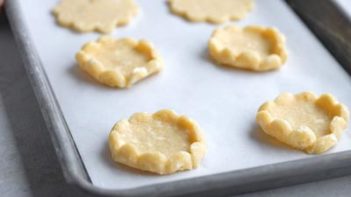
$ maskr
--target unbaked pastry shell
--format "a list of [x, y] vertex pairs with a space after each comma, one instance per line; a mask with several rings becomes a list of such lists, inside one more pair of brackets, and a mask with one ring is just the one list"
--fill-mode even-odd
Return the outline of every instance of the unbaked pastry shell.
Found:
[[[287, 52], [285, 46], [285, 37], [275, 28], [266, 27], [258, 26], [248, 26], [244, 28], [240, 28], [236, 26], [231, 25], [231, 26], [222, 27], [214, 31], [209, 41], [208, 45], [210, 56], [216, 61], [221, 64], [238, 68], [251, 70], [256, 71], [264, 71], [277, 69], [281, 67], [281, 65], [285, 63], [287, 59]], [[235, 38], [236, 34], [255, 34], [260, 36], [265, 39], [266, 42], [269, 43], [269, 48], [268, 54], [260, 55], [259, 51], [247, 49], [240, 51], [234, 51], [229, 47], [227, 42], [223, 39], [223, 35], [228, 36]]]
[[[161, 58], [157, 53], [150, 42], [143, 40], [138, 41], [131, 38], [115, 39], [107, 36], [103, 36], [97, 41], [89, 42], [83, 46], [81, 50], [76, 54], [76, 58], [80, 68], [98, 81], [106, 85], [113, 87], [124, 88], [132, 86], [133, 84], [150, 75], [159, 72], [163, 67], [163, 62]], [[141, 54], [147, 56], [149, 60], [142, 65], [140, 65], [132, 70], [130, 75], [126, 76], [126, 74], [117, 69], [112, 69], [106, 66], [100, 61], [92, 55], [93, 53], [90, 51], [98, 50], [106, 44], [110, 44], [114, 42], [119, 42], [121, 41], [127, 44], [133, 49], [137, 50]]]
[[[169, 5], [170, 9], [173, 13], [183, 17], [188, 20], [194, 22], [206, 22], [213, 23], [217, 24], [232, 20], [236, 20], [241, 19], [245, 17], [249, 11], [251, 11], [254, 5], [253, 0], [212, 0], [214, 5], [206, 8], [212, 11], [206, 14], [206, 9], [201, 9], [201, 5], [196, 6], [196, 9], [191, 9], [195, 7], [193, 7], [185, 4], [193, 0], [168, 0]], [[215, 6], [222, 3], [225, 4], [221, 7], [225, 9], [223, 10], [219, 9], [219, 8]], [[205, 0], [196, 0], [199, 2], [192, 2], [195, 3], [199, 3]], [[231, 6], [228, 7], [227, 3], [231, 3]], [[240, 6], [236, 5], [240, 2]]]
[[[280, 94], [275, 100], [264, 103], [258, 110], [256, 118], [257, 122], [261, 127], [265, 133], [297, 149], [303, 150], [308, 153], [319, 154], [324, 152], [335, 146], [342, 133], [343, 133], [347, 126], [349, 117], [349, 113], [347, 107], [340, 103], [330, 94], [323, 94], [319, 97], [309, 91], [294, 95], [287, 93]], [[329, 130], [327, 134], [321, 136], [317, 136], [315, 131], [311, 128], [305, 125], [299, 125], [300, 127], [294, 129], [293, 125], [287, 120], [276, 117], [274, 117], [270, 111], [275, 107], [283, 106], [287, 103], [291, 103], [296, 101], [303, 102], [315, 105], [318, 108], [322, 109], [330, 117], [330, 121], [327, 123]], [[311, 114], [312, 117], [315, 114]]]
[[[133, 0], [121, 0], [117, 1], [113, 0], [103, 0], [93, 1], [94, 5], [93, 6], [92, 1], [84, 0], [78, 1], [78, 6], [82, 6], [82, 3], [86, 2], [85, 8], [87, 9], [85, 14], [91, 17], [84, 16], [80, 13], [73, 13], [72, 7], [77, 0], [61, 0], [57, 6], [53, 9], [52, 13], [54, 14], [59, 25], [70, 28], [76, 31], [81, 32], [86, 32], [97, 31], [103, 33], [109, 33], [113, 31], [117, 26], [121, 26], [127, 24], [137, 14], [139, 9]], [[100, 3], [100, 6], [95, 5]]]
[[[170, 174], [178, 171], [189, 170], [198, 167], [206, 152], [206, 147], [204, 139], [196, 123], [185, 116], [180, 116], [171, 110], [162, 110], [153, 114], [141, 113], [136, 113], [127, 120], [122, 120], [116, 123], [109, 136], [109, 145], [112, 158], [115, 161], [134, 168], [159, 174]], [[189, 150], [187, 151], [182, 150], [169, 155], [163, 154], [161, 149], [160, 151], [145, 152], [145, 150], [139, 150], [137, 146], [122, 140], [119, 134], [122, 130], [130, 129], [133, 119], [151, 120], [151, 121], [156, 119], [159, 121], [169, 122], [171, 124], [175, 124], [182, 127], [189, 137]]]

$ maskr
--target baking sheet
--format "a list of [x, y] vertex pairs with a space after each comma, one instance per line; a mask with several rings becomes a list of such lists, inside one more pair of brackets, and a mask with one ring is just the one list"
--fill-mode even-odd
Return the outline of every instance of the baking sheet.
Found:
[[[83, 43], [98, 38], [98, 33], [79, 34], [58, 26], [50, 13], [57, 1], [43, 0], [37, 3], [21, 0], [22, 10], [32, 39], [33, 39], [68, 124], [93, 184], [102, 188], [115, 189], [124, 189], [219, 173], [310, 157], [314, 157], [287, 148], [275, 143], [270, 143], [271, 139], [261, 133], [254, 122], [256, 110], [261, 103], [274, 97], [282, 91], [300, 92], [306, 90], [312, 90], [318, 93], [331, 92], [347, 105], [351, 106], [351, 82], [349, 77], [323, 47], [304, 26], [283, 1], [268, 0], [256, 1], [255, 9], [238, 25], [258, 24], [278, 27], [287, 36], [289, 55], [289, 61], [279, 72], [253, 73], [216, 66], [207, 56], [207, 41], [211, 33], [216, 26], [202, 23], [190, 23], [169, 13], [165, 0], [151, 1], [141, 0], [137, 1], [141, 8], [141, 14], [128, 26], [116, 29], [113, 35], [117, 37], [131, 36], [137, 38], [144, 38], [154, 43], [165, 60], [165, 69], [159, 74], [143, 81], [128, 90], [116, 90], [99, 85], [77, 69], [74, 56]], [[196, 120], [204, 130], [208, 143], [208, 153], [199, 169], [168, 176], [156, 176], [131, 170], [110, 161], [106, 143], [109, 130], [117, 120], [128, 117], [133, 113], [139, 111], [153, 112], [163, 108], [171, 108]], [[350, 141], [351, 135], [347, 131], [336, 147], [326, 154], [351, 149]]]
[[349, 17], [351, 17], [351, 5], [348, 0], [335, 0], [335, 1], [345, 12], [348, 16]]

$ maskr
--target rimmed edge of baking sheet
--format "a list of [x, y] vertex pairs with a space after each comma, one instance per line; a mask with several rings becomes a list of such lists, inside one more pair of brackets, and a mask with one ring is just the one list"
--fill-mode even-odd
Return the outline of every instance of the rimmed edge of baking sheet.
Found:
[[109, 196], [165, 196], [187, 194], [196, 196], [207, 195], [205, 196], [214, 195], [219, 196], [229, 194], [237, 194], [251, 191], [255, 191], [300, 183], [351, 174], [351, 151], [348, 151], [326, 155], [317, 156], [311, 158], [269, 165], [213, 175], [206, 176], [184, 180], [164, 183], [124, 190], [114, 190], [102, 189], [93, 185], [89, 178], [62, 113], [44, 69], [43, 68], [38, 55], [29, 37], [20, 12], [18, 0], [6, 1], [6, 12], [20, 52], [23, 59], [24, 65], [40, 107], [49, 131], [64, 174], [68, 182], [76, 186], [85, 191], [100, 195]]

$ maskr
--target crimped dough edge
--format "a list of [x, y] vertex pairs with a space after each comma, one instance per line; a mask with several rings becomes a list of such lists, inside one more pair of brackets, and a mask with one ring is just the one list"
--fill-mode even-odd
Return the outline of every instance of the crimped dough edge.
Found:
[[[277, 69], [281, 67], [285, 63], [287, 59], [287, 52], [285, 46], [285, 38], [282, 33], [279, 32], [279, 30], [273, 27], [266, 27], [255, 25], [247, 26], [243, 28], [238, 27], [233, 25], [222, 27], [215, 30], [212, 34], [210, 39], [208, 43], [209, 53], [212, 58], [219, 63], [224, 65], [255, 71], [265, 71]], [[272, 50], [271, 54], [265, 57], [261, 58], [257, 52], [252, 50], [242, 52], [238, 54], [234, 54], [230, 49], [226, 47], [217, 39], [217, 35], [224, 31], [237, 31], [235, 32], [244, 31], [253, 31], [263, 35], [272, 42], [273, 46], [271, 46]]]
[[[152, 114], [144, 113], [135, 113], [127, 120], [122, 120], [116, 123], [112, 129], [109, 136], [109, 146], [112, 158], [115, 161], [134, 168], [145, 171], [156, 173], [161, 175], [174, 173], [178, 171], [190, 170], [198, 167], [206, 152], [206, 143], [199, 128], [195, 122], [187, 117], [178, 115], [172, 110], [164, 109]], [[124, 142], [118, 138], [117, 132], [129, 125], [133, 119], [149, 118], [156, 119], [167, 122], [175, 122], [183, 127], [187, 129], [189, 137], [191, 140], [190, 147], [190, 151], [180, 151], [174, 154], [170, 157], [168, 157], [164, 154], [158, 151], [140, 153], [137, 147], [129, 143]]]
[[[340, 103], [330, 94], [323, 94], [318, 97], [318, 96], [311, 92], [304, 92], [294, 95], [290, 93], [282, 93], [273, 101], [269, 101], [261, 105], [257, 113], [256, 120], [265, 133], [297, 149], [299, 149], [311, 154], [320, 154], [330, 149], [335, 146], [347, 126], [349, 118], [349, 112], [346, 106]], [[317, 138], [312, 129], [306, 126], [297, 130], [293, 130], [291, 124], [286, 120], [277, 118], [273, 118], [268, 109], [273, 105], [279, 105], [279, 104], [293, 101], [294, 100], [301, 100], [313, 103], [318, 107], [323, 107], [328, 113], [332, 114], [332, 118], [329, 124], [330, 133], [326, 135]]]
[[[85, 44], [82, 48], [76, 55], [76, 59], [80, 68], [101, 83], [111, 87], [124, 88], [128, 88], [137, 82], [149, 76], [162, 70], [163, 66], [163, 62], [160, 56], [153, 47], [151, 43], [145, 40], [137, 40], [130, 38], [113, 39], [112, 37], [108, 36], [102, 36], [96, 41], [89, 42]], [[123, 40], [129, 43], [131, 47], [138, 49], [138, 51], [150, 57], [150, 59], [147, 64], [144, 65], [144, 67], [135, 68], [131, 76], [127, 77], [121, 72], [117, 70], [106, 69], [103, 64], [95, 59], [89, 54], [88, 50], [90, 47], [103, 46], [102, 42], [113, 42]]]

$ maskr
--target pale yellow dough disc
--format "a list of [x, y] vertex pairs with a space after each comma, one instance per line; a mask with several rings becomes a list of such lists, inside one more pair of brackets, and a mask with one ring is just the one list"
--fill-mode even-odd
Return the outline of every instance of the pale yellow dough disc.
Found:
[[224, 65], [231, 66], [243, 69], [247, 69], [255, 71], [265, 71], [279, 68], [282, 64], [286, 62], [287, 54], [285, 47], [285, 38], [277, 29], [273, 28], [258, 26], [248, 26], [244, 28], [240, 28], [236, 26], [227, 26], [218, 29], [213, 32], [208, 44], [210, 56], [219, 63]]
[[187, 19], [191, 21], [198, 22], [206, 21], [212, 23], [222, 23], [226, 21], [240, 19], [245, 17], [247, 13], [252, 9], [253, 5], [253, 0], [169, 0], [170, 9], [174, 13], [183, 16]]
[[109, 86], [122, 88], [129, 87], [138, 81], [146, 77], [159, 71], [163, 68], [163, 63], [160, 56], [156, 52], [152, 46], [152, 44], [147, 41], [143, 40], [138, 41], [130, 38], [116, 39], [104, 36], [97, 41], [89, 42], [83, 46], [81, 50], [75, 55], [80, 68], [89, 74], [98, 81]]
[[322, 94], [321, 96], [317, 96], [309, 91], [294, 95], [289, 93], [284, 93], [278, 96], [274, 101], [270, 101], [262, 105], [259, 109], [257, 115], [257, 123], [260, 125], [264, 132], [280, 141], [289, 145], [297, 149], [303, 150], [309, 153], [317, 154], [325, 152], [334, 146], [347, 126], [349, 117], [349, 113], [347, 107], [339, 103], [331, 94]]
[[193, 169], [197, 167], [204, 156], [206, 151], [206, 146], [202, 135], [199, 128], [195, 122], [184, 116], [180, 116], [171, 110], [162, 110], [153, 114], [141, 113], [136, 113], [127, 120], [122, 120], [116, 123], [109, 135], [109, 147], [113, 160], [123, 164], [140, 170], [147, 171], [159, 174], [168, 174], [180, 171]]
[[97, 31], [101, 32], [106, 33], [110, 32], [114, 30], [116, 26], [121, 25], [127, 24], [138, 12], [138, 8], [133, 0], [61, 0], [59, 4], [53, 9], [53, 12], [56, 17], [58, 23], [63, 26], [68, 27], [81, 32]]

